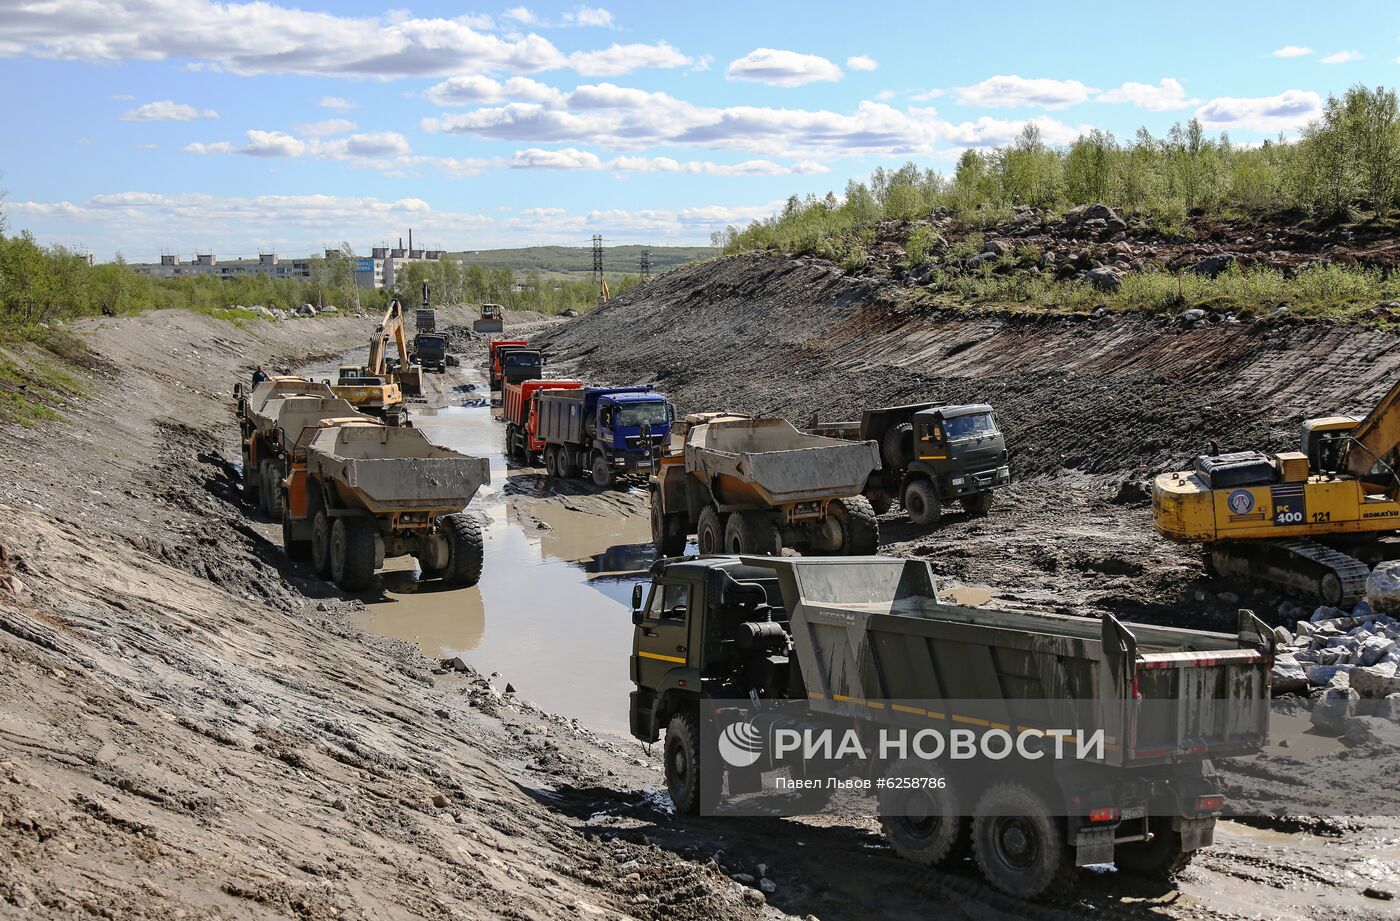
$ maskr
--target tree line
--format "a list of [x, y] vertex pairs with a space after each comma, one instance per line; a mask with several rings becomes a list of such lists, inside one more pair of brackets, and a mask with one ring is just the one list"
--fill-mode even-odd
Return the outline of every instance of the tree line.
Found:
[[1052, 211], [1099, 202], [1148, 219], [1164, 230], [1178, 229], [1190, 216], [1236, 217], [1248, 214], [1323, 221], [1388, 220], [1400, 204], [1400, 111], [1394, 89], [1354, 86], [1341, 97], [1329, 97], [1321, 115], [1292, 142], [1282, 137], [1256, 145], [1234, 144], [1226, 133], [1210, 137], [1197, 119], [1175, 125], [1161, 138], [1141, 128], [1130, 142], [1121, 142], [1111, 133], [1094, 129], [1064, 148], [1046, 144], [1038, 127], [1028, 122], [1013, 143], [996, 149], [964, 151], [950, 176], [909, 163], [896, 170], [876, 169], [868, 183], [849, 181], [844, 196], [790, 198], [781, 212], [742, 229], [731, 226], [712, 235], [712, 243], [728, 252], [766, 248], [840, 255], [839, 239], [876, 221], [923, 219], [942, 208], [973, 228], [999, 223], [1024, 206]]

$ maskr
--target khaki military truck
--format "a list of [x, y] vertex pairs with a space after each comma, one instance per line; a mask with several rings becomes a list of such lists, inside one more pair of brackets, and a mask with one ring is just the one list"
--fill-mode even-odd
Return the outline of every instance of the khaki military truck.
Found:
[[800, 432], [786, 420], [721, 413], [692, 414], [672, 425], [669, 450], [662, 454], [650, 488], [653, 541], [662, 557], [682, 554], [689, 536], [696, 536], [701, 554], [725, 552], [778, 555], [787, 547], [806, 553], [865, 555], [876, 553], [879, 542], [878, 522], [869, 501], [860, 494], [872, 472], [880, 468], [879, 449], [874, 442], [853, 442]]
[[480, 579], [484, 554], [483, 531], [478, 516], [465, 510], [479, 488], [490, 481], [489, 462], [432, 444], [421, 431], [408, 425], [390, 426], [374, 420], [328, 419], [299, 433], [295, 454], [301, 461], [290, 464], [284, 485], [286, 551], [294, 558], [310, 558], [315, 573], [352, 592], [367, 588], [387, 558], [411, 554], [418, 560], [424, 578], [440, 578], [451, 585], [472, 586]]
[[[1081, 761], [1032, 760], [1043, 768], [1008, 772], [982, 760], [857, 758], [845, 767], [876, 793], [882, 829], [894, 852], [918, 865], [937, 866], [971, 852], [987, 881], [1004, 892], [1027, 898], [1066, 896], [1083, 866], [1111, 863], [1140, 875], [1167, 878], [1183, 868], [1197, 849], [1209, 844], [1225, 800], [1209, 759], [1256, 754], [1267, 741], [1274, 634], [1248, 611], [1240, 611], [1236, 635], [1123, 622], [1108, 613], [1100, 619], [965, 607], [940, 600], [928, 562], [892, 558], [706, 556], [657, 561], [650, 584], [634, 586], [629, 730], [646, 745], [664, 737], [664, 772], [669, 795], [681, 814], [716, 810], [722, 786], [731, 797], [768, 788], [759, 779], [772, 771], [808, 780], [823, 764], [806, 749], [779, 750], [776, 729], [852, 728], [859, 736], [858, 752], [872, 752], [895, 730], [952, 732], [974, 727], [1048, 737], [1055, 730], [1101, 733], [1107, 744]], [[741, 720], [749, 746], [740, 762], [725, 754], [724, 738]], [[717, 732], [702, 749], [701, 720]]]

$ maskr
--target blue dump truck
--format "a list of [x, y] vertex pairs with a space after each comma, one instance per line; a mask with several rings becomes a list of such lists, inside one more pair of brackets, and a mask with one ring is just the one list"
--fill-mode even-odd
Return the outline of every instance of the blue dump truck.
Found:
[[613, 486], [618, 476], [639, 473], [649, 475], [653, 472], [657, 452], [665, 447], [675, 412], [664, 395], [648, 387], [590, 388], [578, 390], [549, 390], [538, 393], [538, 437], [546, 443], [543, 454], [547, 472], [556, 477], [590, 475], [597, 486]]

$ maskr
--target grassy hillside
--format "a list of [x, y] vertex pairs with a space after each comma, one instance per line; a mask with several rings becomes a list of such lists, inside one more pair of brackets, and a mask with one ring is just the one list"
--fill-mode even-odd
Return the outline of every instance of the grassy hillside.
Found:
[[[593, 268], [591, 248], [584, 246], [537, 246], [524, 248], [469, 251], [451, 254], [462, 259], [468, 267], [475, 265], [490, 269], [508, 268], [517, 273], [539, 272], [544, 278], [561, 277], [573, 279], [590, 276]], [[686, 247], [629, 245], [604, 247], [604, 271], [610, 278], [638, 274], [640, 254], [645, 250], [649, 252], [651, 272], [657, 274], [684, 263], [717, 255], [713, 247]]]

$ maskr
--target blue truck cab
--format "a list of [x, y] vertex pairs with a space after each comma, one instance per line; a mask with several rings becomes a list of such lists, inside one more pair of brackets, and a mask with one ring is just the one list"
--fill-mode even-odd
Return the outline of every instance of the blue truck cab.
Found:
[[550, 475], [560, 477], [587, 475], [600, 487], [611, 486], [619, 475], [653, 472], [657, 451], [665, 449], [675, 411], [664, 395], [648, 387], [594, 388], [575, 390], [549, 390], [538, 393], [538, 437], [545, 442], [544, 461]]

